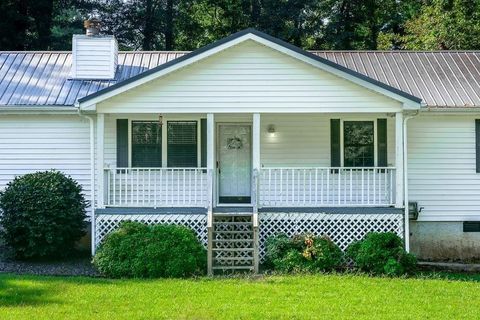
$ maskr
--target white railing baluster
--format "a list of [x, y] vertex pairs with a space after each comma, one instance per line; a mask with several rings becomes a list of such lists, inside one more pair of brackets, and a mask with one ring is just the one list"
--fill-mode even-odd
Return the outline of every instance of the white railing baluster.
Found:
[[185, 190], [186, 184], [186, 176], [185, 169], [183, 169], [183, 204], [187, 203], [186, 202], [186, 188]]
[[[394, 184], [393, 179], [395, 168], [379, 167], [375, 168], [369, 167], [348, 168], [334, 167], [300, 167], [296, 168], [264, 168], [259, 171], [259, 204], [264, 207], [269, 206], [275, 207], [284, 206], [290, 207], [299, 206], [315, 206], [320, 204], [330, 206], [342, 206], [381, 205], [385, 206], [393, 204]], [[333, 173], [337, 177], [330, 177]]]
[[114, 168], [113, 173], [113, 191], [112, 189], [113, 197], [113, 203], [112, 201], [111, 205], [116, 205], [116, 171]]
[[154, 188], [153, 195], [154, 199], [153, 200], [155, 209], [157, 206], [157, 199], [158, 195], [157, 190], [157, 174], [155, 170], [153, 173], [154, 180], [153, 184], [154, 182]]
[[[322, 205], [331, 206], [345, 206], [378, 205], [385, 206], [394, 204], [394, 184], [395, 168], [375, 168], [304, 167], [300, 168], [262, 168], [258, 174], [259, 181], [257, 198], [260, 206], [285, 207]], [[204, 176], [209, 173], [203, 168], [107, 168], [105, 174], [106, 180], [104, 192], [106, 196], [105, 205], [110, 206], [174, 206], [204, 206], [207, 199], [206, 194], [208, 185], [205, 181]], [[332, 178], [331, 174], [338, 175]]]
[[327, 191], [326, 198], [326, 202], [329, 203], [330, 201], [330, 171], [332, 170], [328, 169], [327, 170], [327, 183], [326, 187]]

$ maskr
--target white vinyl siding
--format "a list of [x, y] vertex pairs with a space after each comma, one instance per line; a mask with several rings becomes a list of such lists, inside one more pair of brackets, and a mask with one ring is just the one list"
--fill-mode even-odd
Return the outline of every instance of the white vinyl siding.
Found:
[[247, 41], [158, 79], [152, 81], [111, 98], [97, 105], [97, 111], [108, 113], [156, 113], [160, 112], [187, 113], [206, 113], [210, 112], [237, 113], [253, 112], [270, 113], [286, 112], [290, 113], [309, 112], [393, 112], [400, 111], [402, 107], [401, 103], [349, 81], [307, 64], [287, 55], [252, 41]]
[[444, 116], [422, 115], [408, 121], [408, 166], [409, 188], [409, 201], [417, 201], [423, 209], [418, 220], [427, 221], [449, 221], [480, 220], [480, 174], [476, 172], [475, 131], [475, 117], [451, 115]]
[[118, 47], [116, 39], [112, 36], [104, 36], [96, 37], [81, 35], [74, 35], [72, 41], [72, 65], [71, 76], [75, 79], [114, 79], [118, 60]]
[[[387, 132], [388, 166], [395, 166], [395, 119], [382, 114], [360, 115], [334, 115], [306, 114], [304, 115], [261, 115], [261, 122], [262, 126], [261, 131], [262, 138], [261, 143], [261, 157], [262, 165], [267, 167], [278, 166], [282, 167], [315, 166], [330, 167], [330, 119], [353, 120], [375, 121], [379, 118], [387, 118]], [[271, 137], [267, 134], [268, 126], [275, 125], [275, 136]]]
[[69, 175], [82, 185], [87, 200], [90, 200], [90, 155], [89, 122], [76, 115], [0, 115], [0, 190], [4, 189], [7, 183], [17, 176], [32, 172], [56, 169]]
[[[352, 121], [356, 119], [375, 121], [379, 118], [387, 118], [387, 126], [388, 166], [395, 166], [395, 119], [383, 114], [374, 114], [332, 115], [310, 114], [291, 115], [279, 114], [261, 114], [261, 164], [266, 167], [280, 166], [317, 166], [330, 167], [330, 119], [332, 118]], [[145, 115], [141, 116], [129, 114], [124, 116], [120, 115], [107, 115], [105, 122], [105, 165], [116, 166], [116, 131], [115, 127], [117, 118], [144, 119], [155, 119], [156, 115], [149, 116]], [[216, 123], [248, 123], [252, 121], [252, 114], [236, 114], [232, 115], [218, 114], [214, 116]], [[171, 114], [163, 118], [164, 123], [172, 119], [194, 120], [203, 116], [197, 115], [188, 116]], [[276, 132], [274, 137], [269, 137], [268, 132], [268, 125], [274, 125]]]

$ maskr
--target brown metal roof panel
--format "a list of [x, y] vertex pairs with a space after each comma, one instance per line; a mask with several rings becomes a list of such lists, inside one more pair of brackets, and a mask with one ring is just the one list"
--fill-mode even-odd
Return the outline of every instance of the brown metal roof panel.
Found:
[[424, 75], [430, 80], [425, 82], [429, 91], [435, 96], [437, 100], [436, 104], [440, 106], [445, 106], [454, 105], [455, 101], [449, 91], [453, 89], [444, 82], [445, 78], [439, 76], [438, 71], [432, 63], [433, 57], [430, 59], [422, 52], [417, 52], [416, 55], [418, 60], [417, 64], [422, 67], [418, 69], [424, 70]]
[[386, 81], [391, 85], [401, 90], [409, 93], [418, 96], [419, 92], [414, 92], [408, 85], [402, 73], [398, 68], [397, 64], [395, 62], [395, 57], [391, 54], [386, 54], [384, 52], [377, 54], [377, 58], [380, 64], [383, 64], [384, 66]]
[[456, 61], [455, 61], [450, 53], [445, 53], [437, 58], [444, 65], [452, 76], [450, 79], [452, 85], [463, 101], [465, 101], [465, 105], [469, 106], [473, 106], [478, 104], [478, 97], [472, 89], [459, 67]]
[[[427, 73], [425, 68], [419, 63], [419, 60], [415, 52], [403, 54], [399, 55], [405, 63], [404, 68], [408, 73], [410, 77], [409, 81], [414, 84], [415, 84], [419, 91], [420, 96], [422, 96], [426, 102], [430, 105], [436, 106], [439, 101], [443, 101], [441, 96], [436, 92], [431, 92], [428, 87], [428, 84], [431, 80]], [[441, 102], [440, 104], [442, 105], [445, 103]]]

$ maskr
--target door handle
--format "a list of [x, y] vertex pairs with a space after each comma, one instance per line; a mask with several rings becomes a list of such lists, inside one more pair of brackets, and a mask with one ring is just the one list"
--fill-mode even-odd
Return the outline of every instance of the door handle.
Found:
[[221, 172], [219, 165], [219, 161], [216, 161], [216, 165], [219, 175]]

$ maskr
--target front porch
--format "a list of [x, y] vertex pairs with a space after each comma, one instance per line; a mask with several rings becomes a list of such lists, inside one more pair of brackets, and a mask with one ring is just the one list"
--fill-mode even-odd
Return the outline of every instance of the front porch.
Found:
[[208, 207], [245, 205], [258, 208], [271, 207], [362, 207], [403, 207], [403, 136], [402, 131], [403, 113], [390, 114], [312, 114], [300, 115], [278, 114], [252, 114], [132, 115], [99, 114], [97, 118], [97, 190], [104, 190], [98, 194], [96, 207]]
[[403, 114], [255, 114], [182, 114], [142, 115], [98, 114], [96, 143], [97, 161], [97, 187], [98, 193], [94, 218], [93, 250], [100, 244], [104, 237], [124, 220], [133, 220], [148, 223], [172, 223], [185, 225], [193, 229], [209, 250], [210, 270], [247, 267], [256, 270], [265, 257], [265, 240], [270, 236], [280, 233], [291, 235], [308, 232], [331, 237], [342, 249], [372, 231], [391, 231], [404, 236], [403, 193]]

